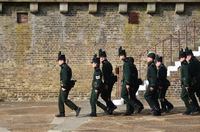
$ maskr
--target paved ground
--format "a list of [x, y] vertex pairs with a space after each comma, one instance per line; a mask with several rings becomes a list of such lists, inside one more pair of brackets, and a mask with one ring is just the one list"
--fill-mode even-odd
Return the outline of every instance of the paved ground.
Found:
[[0, 132], [54, 132], [66, 132], [70, 131], [79, 132], [79, 131], [86, 132], [91, 132], [95, 131], [104, 132], [131, 132], [135, 131], [140, 132], [146, 131], [151, 132], [172, 132], [170, 131], [177, 132], [186, 132], [190, 131], [195, 132], [199, 132], [200, 128], [200, 114], [196, 114], [191, 116], [185, 116], [181, 114], [186, 110], [181, 100], [172, 102], [176, 106], [170, 113], [166, 114], [162, 114], [162, 116], [156, 117], [149, 115], [150, 110], [148, 106], [149, 105], [145, 105], [145, 109], [139, 114], [125, 117], [120, 115], [125, 111], [125, 105], [119, 106], [112, 116], [104, 116], [103, 111], [99, 110], [98, 117], [91, 118], [87, 116], [90, 112], [90, 106], [89, 101], [85, 101], [75, 102], [82, 107], [82, 109], [79, 117], [75, 117], [75, 113], [66, 107], [66, 117], [57, 118], [53, 116], [58, 113], [57, 102], [15, 102], [0, 102]]

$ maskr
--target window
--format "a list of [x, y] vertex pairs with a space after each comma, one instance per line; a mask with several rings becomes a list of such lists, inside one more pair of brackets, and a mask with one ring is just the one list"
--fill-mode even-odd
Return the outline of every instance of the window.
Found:
[[17, 23], [28, 23], [28, 13], [17, 13]]
[[129, 17], [128, 22], [130, 24], [139, 24], [139, 13], [129, 13]]

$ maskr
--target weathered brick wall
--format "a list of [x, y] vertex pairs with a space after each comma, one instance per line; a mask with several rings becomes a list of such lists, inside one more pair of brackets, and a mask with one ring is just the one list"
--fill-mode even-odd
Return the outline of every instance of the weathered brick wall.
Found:
[[[39, 12], [35, 14], [28, 13], [28, 23], [24, 24], [19, 24], [16, 22], [17, 18], [16, 13], [19, 11], [29, 11], [29, 5], [7, 3], [3, 5], [3, 12], [0, 16], [0, 51], [0, 98], [7, 99], [13, 101], [29, 101], [52, 100], [57, 100], [59, 88], [59, 76], [60, 68], [57, 63], [57, 53], [61, 50], [69, 60], [69, 65], [72, 69], [73, 73], [73, 78], [78, 81], [70, 93], [70, 98], [75, 99], [87, 99], [90, 95], [93, 70], [90, 63], [94, 53], [98, 53], [98, 49], [101, 48], [107, 52], [108, 59], [112, 64], [115, 69], [115, 65], [122, 65], [122, 62], [118, 58], [117, 54], [119, 46], [122, 46], [127, 51], [127, 55], [135, 57], [136, 67], [139, 63], [137, 56], [139, 52], [156, 43], [189, 22], [199, 17], [199, 13], [200, 3], [189, 3], [185, 4], [185, 13], [179, 15], [174, 13], [175, 7], [175, 3], [158, 3], [156, 13], [151, 15], [146, 13], [146, 3], [137, 3], [129, 4], [128, 12], [135, 12], [139, 13], [139, 24], [128, 24], [128, 14], [118, 14], [118, 3], [102, 3], [98, 4], [98, 14], [88, 14], [88, 3], [69, 3], [69, 14], [61, 14], [59, 11], [59, 3], [39, 3]], [[146, 65], [145, 61], [142, 61], [143, 79], [146, 74], [145, 71]], [[169, 49], [164, 54], [169, 55]], [[144, 56], [141, 60], [145, 60]]]

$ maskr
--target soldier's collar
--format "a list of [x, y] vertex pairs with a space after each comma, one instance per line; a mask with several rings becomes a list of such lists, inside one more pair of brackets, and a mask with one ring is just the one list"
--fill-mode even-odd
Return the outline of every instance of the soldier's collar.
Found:
[[108, 60], [106, 59], [101, 62], [104, 63]]
[[59, 66], [61, 67], [61, 68], [65, 66], [63, 65], [67, 64], [65, 62]]
[[122, 60], [125, 62], [129, 62], [129, 58], [127, 57]]
[[188, 64], [186, 60], [185, 59], [182, 63], [181, 61], [181, 65], [185, 65]]
[[150, 61], [148, 64], [148, 66], [155, 64], [154, 63], [154, 61]]

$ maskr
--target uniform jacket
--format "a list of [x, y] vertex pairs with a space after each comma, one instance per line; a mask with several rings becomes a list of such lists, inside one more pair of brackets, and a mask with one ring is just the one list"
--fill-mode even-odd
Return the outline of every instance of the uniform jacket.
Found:
[[155, 88], [156, 88], [157, 76], [157, 69], [155, 65], [154, 61], [152, 61], [148, 63], [147, 78], [149, 82], [149, 86]]
[[133, 86], [137, 86], [138, 84], [137, 80], [138, 82], [138, 71], [135, 65], [133, 64], [131, 64], [131, 71], [133, 80], [132, 83]]
[[185, 86], [185, 87], [189, 87], [190, 83], [189, 69], [189, 66], [187, 61], [186, 60], [182, 62], [181, 63], [181, 84]]
[[96, 90], [102, 90], [103, 86], [102, 81], [102, 73], [99, 67], [95, 67], [94, 70], [93, 79], [92, 84], [92, 88]]
[[125, 84], [130, 86], [131, 84], [132, 79], [133, 81], [133, 77], [131, 71], [131, 65], [128, 58], [126, 58], [122, 61], [124, 61], [123, 68], [123, 75], [122, 80], [124, 84], [125, 82]]
[[72, 72], [70, 67], [65, 63], [64, 62], [61, 66], [60, 78], [61, 84], [60, 84], [62, 88], [66, 88], [64, 89], [70, 88], [68, 87], [72, 76]]
[[200, 64], [199, 60], [195, 57], [192, 57], [189, 62], [189, 71], [190, 77], [194, 79], [194, 81], [196, 81], [200, 82]]
[[166, 79], [167, 75], [167, 70], [165, 66], [163, 65], [165, 64], [161, 64], [158, 68], [157, 74], [157, 78], [158, 80], [157, 81], [159, 86], [164, 86], [167, 82], [167, 77]]
[[102, 67], [102, 71], [103, 75], [104, 83], [108, 85], [111, 81], [112, 77], [111, 78], [113, 68], [112, 67], [111, 63], [106, 59], [103, 61], [102, 62], [103, 66]]

